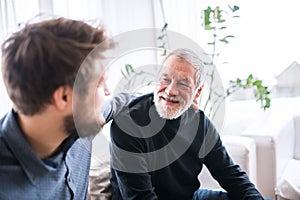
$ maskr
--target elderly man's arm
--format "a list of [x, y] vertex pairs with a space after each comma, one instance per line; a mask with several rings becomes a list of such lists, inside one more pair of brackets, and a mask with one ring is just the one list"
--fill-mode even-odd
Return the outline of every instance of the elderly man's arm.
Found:
[[215, 129], [210, 123], [208, 119], [207, 120], [208, 134], [216, 134], [216, 142], [214, 146], [210, 152], [205, 156], [204, 163], [207, 167], [212, 175], [227, 192], [229, 197], [233, 200], [238, 200], [242, 199], [249, 200], [253, 199], [258, 200], [263, 198], [259, 192], [254, 185], [249, 179], [248, 175], [237, 165], [233, 162], [225, 148], [222, 143], [218, 133]]
[[105, 121], [105, 123], [107, 123], [124, 110], [128, 108], [130, 104], [130, 102], [142, 94], [138, 93], [121, 93], [117, 95], [106, 101], [103, 108], [103, 114]]

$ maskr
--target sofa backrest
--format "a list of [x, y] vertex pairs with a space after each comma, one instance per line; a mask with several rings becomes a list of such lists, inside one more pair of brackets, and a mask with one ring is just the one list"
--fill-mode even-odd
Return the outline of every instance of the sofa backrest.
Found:
[[295, 144], [294, 155], [295, 159], [296, 159], [300, 160], [300, 116], [295, 116], [294, 120], [295, 126]]

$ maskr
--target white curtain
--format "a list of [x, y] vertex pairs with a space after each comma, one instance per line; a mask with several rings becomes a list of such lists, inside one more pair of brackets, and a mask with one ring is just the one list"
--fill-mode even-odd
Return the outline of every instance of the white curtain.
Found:
[[[125, 32], [143, 28], [162, 28], [167, 21], [168, 29], [178, 32], [196, 41], [200, 38], [199, 30], [201, 29], [201, 11], [199, 7], [200, 1], [190, 0], [105, 0], [25, 0], [1, 0], [0, 28], [0, 39], [1, 43], [6, 36], [22, 27], [27, 22], [31, 22], [36, 19], [39, 20], [39, 15], [44, 17], [48, 15], [61, 16], [74, 19], [89, 21], [100, 21], [106, 28], [110, 35], [115, 36]], [[7, 105], [9, 101], [7, 97], [6, 92], [3, 86], [1, 75], [0, 84], [1, 93], [0, 106], [0, 115], [9, 107]], [[134, 61], [129, 61], [137, 66], [146, 60], [140, 57], [135, 57]], [[157, 62], [157, 55], [152, 55], [147, 57], [147, 62]]]
[[[162, 27], [163, 23], [157, 25], [154, 13], [158, 11], [154, 9], [154, 4], [152, 0], [105, 0], [25, 0], [27, 1], [19, 0], [1, 0], [0, 28], [0, 41], [3, 42], [3, 39], [11, 33], [16, 31], [26, 23], [29, 22], [33, 22], [40, 19], [38, 16], [44, 17], [49, 15], [60, 16], [79, 20], [92, 21], [98, 19], [106, 28], [110, 35], [115, 36], [122, 33], [136, 29], [155, 27]], [[10, 102], [5, 90], [1, 75], [0, 82], [0, 116], [4, 114], [10, 107]], [[135, 62], [136, 63], [142, 62], [144, 60], [137, 58]], [[154, 54], [152, 59], [155, 59]]]
[[1, 0], [0, 3], [0, 10], [1, 8], [0, 17], [0, 41], [2, 41], [6, 36], [14, 31], [17, 27], [17, 23], [15, 13], [15, 8], [14, 1], [12, 0]]
[[[17, 24], [15, 13], [15, 8], [14, 1], [12, 0], [1, 0], [0, 3], [0, 11], [1, 9], [0, 16], [0, 39], [1, 43], [8, 35], [16, 30], [18, 25]], [[1, 74], [0, 81], [0, 116], [2, 116], [9, 108], [11, 104], [9, 99], [6, 93], [6, 88], [5, 90], [4, 84], [2, 80], [2, 73], [0, 73]], [[0, 57], [1, 55], [1, 50], [0, 52]]]
[[[195, 0], [161, 0], [161, 5], [162, 12], [164, 15], [165, 20], [168, 24], [168, 29], [171, 30], [175, 31], [184, 35], [195, 41], [199, 41], [201, 37], [201, 25], [202, 21], [201, 16], [201, 2], [203, 1]], [[157, 18], [161, 18], [158, 13], [156, 15]]]

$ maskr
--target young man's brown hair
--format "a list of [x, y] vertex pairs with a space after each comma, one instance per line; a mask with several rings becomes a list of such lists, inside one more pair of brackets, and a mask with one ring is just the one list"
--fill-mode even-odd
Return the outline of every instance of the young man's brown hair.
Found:
[[[26, 25], [21, 31], [14, 34], [3, 43], [2, 48], [2, 67], [3, 77], [7, 90], [8, 94], [13, 102], [15, 110], [25, 115], [33, 115], [42, 112], [45, 105], [50, 104], [52, 99], [53, 92], [60, 86], [66, 86], [73, 88], [74, 83], [76, 76], [81, 64], [87, 56], [97, 45], [106, 40], [103, 28], [95, 28], [83, 22], [62, 18], [48, 20], [38, 23]], [[85, 77], [94, 72], [88, 70], [83, 72]], [[77, 91], [84, 93], [84, 87], [82, 87], [82, 91]]]

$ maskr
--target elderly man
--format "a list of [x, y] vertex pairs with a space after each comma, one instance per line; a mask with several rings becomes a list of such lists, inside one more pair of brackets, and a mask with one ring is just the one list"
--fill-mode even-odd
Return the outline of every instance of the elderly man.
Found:
[[[86, 199], [88, 188], [88, 180], [90, 161], [91, 156], [90, 151], [91, 140], [82, 139], [100, 131], [100, 118], [94, 118], [94, 110], [100, 110], [104, 94], [108, 94], [103, 74], [104, 68], [98, 64], [102, 56], [102, 51], [110, 48], [110, 44], [88, 55], [97, 45], [106, 41], [106, 37], [101, 27], [93, 27], [83, 22], [62, 18], [58, 18], [27, 25], [20, 31], [15, 33], [5, 41], [2, 47], [2, 65], [3, 79], [14, 108], [0, 120], [0, 199]], [[98, 104], [93, 107], [96, 95]], [[80, 82], [74, 87], [75, 79]], [[78, 135], [78, 129], [82, 135], [81, 139]], [[94, 93], [97, 87], [98, 94]], [[85, 64], [81, 65], [85, 59]]]
[[[118, 114], [112, 109], [107, 109], [106, 120], [114, 119], [111, 125], [111, 137], [112, 141], [111, 148], [111, 182], [113, 190], [112, 199], [156, 199], [165, 200], [217, 199], [233, 199], [237, 200], [246, 199], [263, 199], [261, 195], [250, 181], [246, 173], [237, 165], [233, 163], [221, 141], [219, 135], [210, 121], [202, 111], [191, 108], [192, 103], [201, 94], [203, 66], [201, 61], [195, 53], [187, 49], [177, 49], [167, 56], [159, 73], [158, 84], [154, 92], [133, 99], [127, 104], [128, 97], [124, 94], [110, 105], [122, 105], [122, 101], [126, 104]], [[203, 190], [199, 189], [200, 184], [197, 178], [202, 169], [203, 164], [207, 166], [213, 176], [227, 192]]]

